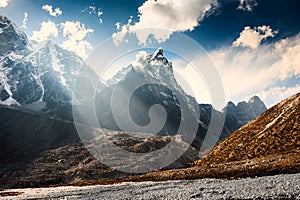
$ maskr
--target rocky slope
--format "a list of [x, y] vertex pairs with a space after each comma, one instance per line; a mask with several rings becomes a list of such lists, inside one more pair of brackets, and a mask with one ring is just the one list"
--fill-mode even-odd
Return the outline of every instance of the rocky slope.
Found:
[[[97, 92], [96, 105], [98, 116], [102, 127], [110, 129], [120, 130], [112, 115], [111, 104], [112, 91], [116, 88], [124, 88], [127, 90], [136, 86], [142, 85], [146, 82], [150, 82], [133, 93], [130, 102], [130, 110], [131, 116], [136, 124], [143, 126], [147, 125], [150, 119], [148, 115], [150, 106], [154, 104], [160, 104], [166, 109], [167, 115], [167, 121], [160, 131], [160, 135], [173, 135], [177, 133], [179, 125], [184, 117], [182, 115], [182, 105], [179, 106], [179, 96], [182, 100], [181, 104], [185, 105], [190, 113], [185, 117], [184, 121], [189, 122], [193, 121], [199, 125], [197, 133], [195, 146], [200, 146], [209, 126], [211, 113], [216, 111], [209, 105], [198, 105], [195, 99], [185, 93], [177, 83], [173, 73], [173, 66], [163, 54], [163, 50], [159, 49], [155, 52], [138, 61], [139, 62], [124, 68], [108, 81], [107, 88], [103, 83], [99, 82], [97, 77], [81, 58], [71, 52], [65, 50], [50, 41], [37, 44], [29, 41], [25, 33], [21, 30], [11, 21], [0, 14], [0, 36], [1, 40], [0, 47], [0, 104], [5, 105], [14, 105], [28, 108], [32, 110], [45, 112], [50, 116], [59, 119], [66, 119], [72, 121], [72, 99], [75, 95], [79, 103], [88, 104], [91, 102], [85, 99], [87, 91], [94, 90], [97, 84]], [[251, 99], [248, 103], [244, 102], [240, 103], [236, 106], [231, 103], [226, 107], [227, 114], [224, 128], [220, 138], [224, 138], [232, 132], [246, 123], [255, 117], [266, 109], [263, 103], [256, 97]], [[81, 82], [77, 86], [76, 91], [74, 91], [76, 80]], [[122, 121], [126, 124], [127, 117], [123, 117]], [[129, 127], [129, 131], [136, 131], [135, 128]], [[124, 106], [120, 106], [119, 110], [124, 110]], [[123, 95], [118, 95], [119, 99]]]
[[96, 83], [97, 78], [80, 57], [73, 53], [62, 48], [50, 41], [39, 43], [34, 43], [29, 40], [23, 31], [18, 28], [15, 24], [5, 17], [0, 15], [0, 100], [0, 104], [5, 105], [15, 105], [29, 108], [33, 110], [47, 112], [54, 115], [53, 112], [72, 104], [72, 98], [76, 79], [80, 73], [83, 78], [85, 73], [90, 78], [94, 78]]
[[284, 154], [291, 152], [300, 152], [300, 92], [274, 106], [249, 123], [238, 130], [217, 145], [202, 159], [196, 162], [196, 165], [209, 164], [216, 164], [263, 157], [271, 155]]
[[[8, 19], [0, 15], [0, 139], [0, 180], [1, 186], [36, 186], [70, 182], [81, 179], [112, 178], [118, 175], [126, 175], [109, 168], [96, 161], [81, 144], [73, 122], [72, 107], [81, 107], [80, 103], [86, 104], [90, 103], [90, 99], [86, 99], [86, 92], [93, 91], [96, 83], [98, 87], [96, 102], [97, 114], [101, 124], [104, 128], [119, 129], [112, 116], [110, 103], [113, 90], [117, 87], [132, 88], [147, 81], [152, 83], [140, 88], [134, 93], [130, 103], [131, 115], [134, 121], [141, 126], [147, 125], [149, 121], [148, 111], [151, 105], [158, 104], [164, 106], [168, 115], [167, 122], [159, 132], [160, 136], [146, 139], [131, 137], [120, 131], [107, 131], [116, 145], [128, 151], [145, 153], [164, 147], [177, 131], [182, 116], [178, 96], [182, 99], [184, 106], [191, 114], [182, 120], [188, 124], [193, 121], [199, 125], [196, 137], [196, 141], [184, 155], [166, 168], [176, 168], [185, 167], [198, 158], [197, 148], [199, 149], [210, 122], [211, 113], [216, 112], [211, 105], [198, 104], [194, 98], [186, 94], [177, 83], [173, 74], [172, 63], [165, 58], [161, 49], [154, 53], [149, 55], [136, 66], [131, 65], [120, 72], [105, 86], [99, 82], [97, 77], [81, 58], [49, 41], [39, 44], [34, 44], [28, 40], [25, 34]], [[230, 102], [226, 108], [227, 114], [221, 139], [225, 137], [265, 110], [265, 105], [255, 96], [248, 103], [244, 102], [236, 106]], [[79, 74], [81, 80], [74, 93], [74, 85]], [[76, 96], [77, 105], [72, 105], [72, 96]], [[137, 129], [129, 129], [128, 131], [137, 131]], [[183, 137], [180, 137], [179, 146]], [[127, 118], [121, 118], [126, 122]], [[188, 131], [182, 134], [189, 134]]]
[[[0, 182], [1, 188], [18, 187], [35, 187], [46, 186], [54, 184], [66, 184], [81, 180], [100, 180], [106, 178], [116, 178], [131, 175], [116, 170], [102, 164], [92, 156], [80, 141], [73, 123], [48, 118], [48, 116], [33, 112], [27, 109], [14, 108], [0, 107]], [[140, 153], [145, 153], [157, 150], [162, 148], [170, 142], [173, 136], [155, 137], [142, 139], [130, 136], [124, 132], [105, 130], [97, 130], [100, 131], [105, 131], [109, 138], [114, 144], [123, 149], [131, 152]], [[187, 167], [198, 158], [198, 151], [191, 147], [186, 153], [173, 163], [165, 169]], [[130, 163], [136, 163], [133, 159]], [[18, 120], [22, 117], [22, 121]], [[100, 148], [96, 146], [93, 148]]]
[[294, 174], [300, 172], [300, 92], [274, 106], [220, 142], [203, 158], [193, 163], [191, 167], [186, 168], [151, 172], [143, 175], [126, 177], [115, 179], [92, 181], [79, 181], [73, 184], [82, 186], [85, 185], [104, 184], [108, 184], [124, 182], [159, 181], [188, 179], [211, 178], [240, 178], [247, 177], [266, 176], [280, 174]]
[[[108, 86], [98, 93], [96, 100], [96, 104], [97, 116], [102, 127], [115, 130], [120, 130], [119, 124], [115, 120], [116, 114], [121, 116], [124, 125], [130, 124], [130, 118], [139, 126], [147, 126], [150, 122], [149, 114], [151, 105], [158, 104], [163, 106], [167, 113], [166, 121], [158, 135], [174, 135], [178, 132], [180, 124], [185, 124], [193, 122], [199, 127], [194, 130], [191, 126], [185, 130], [183, 134], [187, 137], [191, 137], [188, 133], [197, 132], [192, 145], [199, 149], [207, 133], [211, 118], [213, 112], [221, 117], [226, 111], [225, 124], [219, 139], [223, 139], [239, 128], [244, 125], [267, 109], [263, 102], [256, 96], [252, 97], [248, 102], [241, 102], [235, 105], [231, 102], [224, 108], [223, 112], [218, 112], [210, 104], [197, 104], [196, 99], [186, 94], [177, 82], [174, 76], [173, 70], [173, 66], [164, 55], [163, 49], [158, 49], [156, 52], [146, 55], [135, 62], [124, 68], [108, 81]], [[114, 90], [120, 91], [115, 102], [129, 102], [129, 107], [130, 117], [124, 116], [124, 111], [127, 105], [122, 104], [116, 105], [112, 103]], [[127, 126], [127, 131], [132, 132], [138, 131], [135, 126]], [[183, 116], [183, 110], [187, 110], [190, 112], [185, 116]], [[126, 95], [121, 94], [133, 94], [128, 101]], [[113, 113], [112, 107], [119, 111]], [[163, 121], [164, 119], [158, 120]]]

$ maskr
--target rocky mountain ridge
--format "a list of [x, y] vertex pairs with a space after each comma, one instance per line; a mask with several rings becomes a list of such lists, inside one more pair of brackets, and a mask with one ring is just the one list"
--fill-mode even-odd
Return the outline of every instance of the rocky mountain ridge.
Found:
[[[97, 164], [80, 142], [73, 120], [72, 107], [80, 106], [80, 103], [89, 104], [91, 99], [86, 99], [86, 86], [94, 92], [94, 85], [98, 85], [96, 97], [96, 111], [103, 130], [108, 131], [117, 146], [128, 151], [144, 152], [151, 151], [164, 147], [176, 133], [182, 117], [179, 99], [180, 97], [185, 107], [191, 114], [183, 120], [187, 122], [193, 121], [199, 125], [193, 146], [178, 160], [171, 164], [170, 168], [185, 167], [198, 158], [198, 150], [209, 126], [212, 112], [216, 112], [212, 106], [207, 104], [198, 104], [194, 98], [186, 94], [177, 83], [173, 73], [172, 64], [163, 54], [163, 50], [159, 49], [152, 54], [146, 55], [145, 59], [134, 65], [129, 66], [113, 78], [107, 86], [98, 82], [98, 78], [82, 59], [73, 53], [65, 50], [50, 41], [32, 45], [24, 33], [5, 17], [0, 15], [1, 28], [0, 35], [1, 40], [0, 45], [3, 49], [0, 56], [0, 131], [0, 147], [1, 185], [29, 186], [31, 179], [36, 179], [36, 185], [46, 180], [43, 184], [63, 183], [83, 178], [89, 179], [95, 174], [99, 177], [106, 173], [107, 177], [112, 178], [111, 176], [120, 173]], [[167, 121], [156, 137], [148, 140], [131, 137], [120, 130], [114, 120], [111, 109], [111, 98], [113, 90], [117, 87], [131, 89], [139, 85], [144, 85], [145, 81], [149, 83], [134, 92], [129, 105], [131, 117], [140, 127], [149, 124], [149, 108], [154, 104], [159, 104], [166, 109]], [[264, 104], [256, 97], [246, 103], [235, 106], [231, 104], [225, 108], [227, 114], [222, 134], [219, 139], [225, 138], [233, 131], [239, 128], [265, 109]], [[79, 74], [81, 81], [78, 88], [74, 91], [74, 86]], [[79, 105], [72, 105], [74, 93], [78, 101]], [[61, 155], [67, 158], [64, 163], [60, 163]], [[20, 168], [13, 168], [12, 165], [18, 165]], [[56, 173], [59, 176], [49, 177]], [[121, 112], [125, 107], [120, 107]], [[81, 167], [84, 162], [86, 167]], [[32, 169], [31, 173], [25, 172]], [[121, 118], [126, 122], [127, 118]], [[28, 165], [28, 169], [22, 168]], [[89, 113], [88, 109], [83, 112]]]
[[[5, 105], [13, 105], [27, 107], [34, 110], [47, 112], [52, 109], [57, 109], [64, 106], [71, 105], [75, 81], [82, 69], [88, 69], [88, 67], [82, 59], [74, 53], [63, 49], [49, 40], [41, 43], [34, 43], [29, 41], [25, 33], [21, 29], [17, 28], [15, 24], [5, 17], [0, 15], [0, 36], [1, 40], [0, 45], [0, 104]], [[94, 73], [90, 69], [90, 74]]]
[[300, 93], [299, 93], [290, 97], [269, 109], [258, 117], [253, 120], [249, 123], [233, 133], [227, 138], [214, 147], [204, 158], [196, 162], [197, 165], [212, 163], [213, 164], [217, 164], [236, 161], [259, 158], [271, 155], [284, 154], [291, 152], [300, 152]]
[[[134, 121], [139, 125], [143, 126], [149, 123], [148, 110], [152, 104], [158, 103], [166, 108], [168, 115], [167, 123], [159, 134], [166, 135], [174, 135], [177, 131], [181, 118], [179, 103], [175, 96], [181, 96], [191, 112], [194, 116], [190, 118], [199, 123], [199, 135], [203, 138], [209, 124], [211, 112], [215, 110], [210, 105], [198, 105], [195, 99], [184, 92], [178, 84], [173, 74], [172, 64], [163, 54], [163, 50], [159, 49], [152, 54], [147, 55], [136, 63], [125, 68], [114, 76], [109, 82], [108, 87], [99, 82], [97, 77], [81, 58], [71, 52], [67, 51], [50, 41], [45, 42], [38, 44], [34, 44], [29, 40], [24, 32], [18, 28], [15, 24], [5, 17], [1, 15], [0, 22], [1, 22], [0, 33], [1, 42], [0, 46], [2, 50], [0, 56], [0, 104], [5, 105], [9, 105], [22, 106], [37, 111], [41, 111], [46, 113], [59, 119], [66, 119], [72, 121], [72, 96], [84, 96], [85, 88], [76, 89], [78, 94], [74, 94], [74, 87], [76, 80], [80, 73], [80, 78], [84, 80], [81, 85], [85, 85], [85, 81], [87, 82], [92, 81], [94, 85], [86, 84], [89, 87], [98, 86], [96, 102], [98, 116], [101, 122], [101, 127], [111, 129], [119, 129], [113, 118], [111, 110], [110, 99], [113, 88], [121, 86], [132, 87], [136, 85], [142, 84], [146, 81], [151, 83], [137, 90], [131, 99], [130, 109]], [[258, 104], [247, 102], [249, 103], [239, 103], [236, 108], [230, 104], [225, 108], [227, 115], [223, 132], [221, 138], [225, 137], [235, 130], [243, 125], [262, 112], [266, 109], [262, 102]], [[259, 102], [259, 99], [255, 98], [253, 102]], [[200, 112], [200, 120], [197, 118]]]
[[[168, 116], [165, 124], [159, 134], [162, 135], [173, 135], [177, 133], [180, 123], [184, 123], [181, 119], [181, 115], [182, 109], [177, 97], [181, 97], [184, 103], [191, 112], [185, 121], [193, 121], [199, 125], [195, 138], [194, 145], [199, 147], [205, 137], [210, 123], [212, 112], [214, 112], [221, 116], [226, 114], [224, 127], [219, 139], [223, 139], [231, 133], [244, 125], [267, 109], [263, 102], [256, 96], [252, 97], [248, 102], [241, 102], [235, 105], [230, 101], [222, 112], [216, 111], [211, 104], [198, 104], [195, 98], [185, 93], [176, 80], [173, 73], [173, 68], [172, 64], [164, 55], [163, 49], [159, 48], [154, 53], [141, 56], [141, 58], [128, 66], [123, 68], [118, 73], [108, 80], [108, 86], [98, 94], [96, 101], [99, 123], [105, 128], [119, 130], [120, 128], [114, 119], [112, 107], [116, 107], [119, 110], [124, 110], [125, 105], [118, 107], [118, 105], [112, 105], [113, 91], [121, 87], [121, 91], [128, 94], [133, 92], [129, 102], [129, 108], [130, 114], [134, 122], [142, 127], [151, 122], [148, 115], [151, 105], [158, 104], [164, 107]], [[117, 95], [119, 101], [127, 102], [127, 99], [122, 99], [122, 95]], [[128, 132], [135, 132], [134, 128], [129, 128]], [[132, 87], [137, 90], [132, 92]], [[185, 132], [192, 132], [192, 130], [188, 130]], [[126, 116], [123, 120], [127, 120]]]

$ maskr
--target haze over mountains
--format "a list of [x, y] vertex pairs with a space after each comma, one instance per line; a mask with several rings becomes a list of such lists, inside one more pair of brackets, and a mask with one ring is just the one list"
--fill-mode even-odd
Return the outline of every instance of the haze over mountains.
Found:
[[[12, 180], [17, 177], [27, 176], [24, 167], [12, 169], [11, 165], [26, 166], [30, 169], [31, 163], [42, 155], [54, 162], [58, 162], [60, 158], [59, 153], [53, 154], [53, 152], [61, 152], [67, 154], [73, 152], [74, 148], [84, 149], [79, 143], [80, 141], [73, 122], [72, 109], [72, 100], [74, 93], [74, 85], [78, 77], [92, 82], [91, 89], [95, 90], [94, 86], [98, 85], [96, 96], [96, 112], [102, 128], [109, 129], [112, 136], [116, 136], [115, 140], [116, 145], [126, 149], [134, 141], [139, 144], [135, 151], [151, 151], [151, 147], [144, 149], [148, 141], [138, 141], [134, 138], [117, 136], [122, 133], [112, 114], [111, 98], [113, 90], [120, 88], [128, 90], [140, 85], [146, 81], [150, 83], [136, 90], [129, 102], [130, 113], [135, 123], [141, 126], [146, 126], [149, 122], [148, 109], [154, 104], [159, 104], [165, 108], [167, 115], [167, 120], [160, 131], [157, 138], [151, 141], [160, 145], [156, 148], [163, 147], [168, 139], [174, 137], [182, 120], [186, 123], [191, 121], [197, 123], [196, 137], [188, 155], [184, 155], [178, 164], [173, 165], [174, 168], [186, 166], [197, 158], [195, 154], [200, 147], [209, 127], [212, 111], [221, 116], [223, 113], [217, 111], [209, 104], [198, 104], [194, 98], [186, 94], [177, 83], [173, 75], [172, 64], [164, 55], [162, 48], [149, 55], [136, 66], [127, 66], [110, 80], [108, 85], [101, 83], [93, 72], [82, 59], [73, 53], [63, 49], [50, 41], [38, 44], [29, 41], [26, 35], [15, 24], [5, 17], [0, 15], [0, 131], [1, 143], [0, 147], [1, 169], [1, 179], [3, 184], [8, 184], [8, 180]], [[267, 109], [264, 104], [258, 97], [253, 97], [247, 102], [242, 102], [236, 105], [230, 102], [224, 109], [226, 113], [224, 128], [219, 139], [223, 139]], [[79, 163], [86, 159], [87, 153], [77, 150], [78, 157], [74, 156], [68, 159], [82, 159]], [[180, 106], [185, 106], [191, 114], [183, 120]], [[64, 180], [60, 179], [54, 180], [51, 184], [82, 177], [80, 174]], [[78, 168], [78, 162], [73, 165], [64, 165], [67, 171], [71, 168]], [[125, 131], [136, 132], [135, 127], [130, 127]], [[38, 165], [41, 171], [48, 165]], [[84, 90], [80, 94], [84, 97]], [[180, 98], [183, 105], [179, 104]], [[44, 177], [42, 172], [39, 177]], [[125, 124], [127, 119], [123, 118]], [[122, 95], [119, 100], [122, 102]]]
[[[294, 174], [300, 172], [300, 93], [299, 93], [284, 100], [263, 113], [246, 125], [236, 131], [222, 141], [217, 144], [202, 158], [194, 162], [192, 166], [182, 169], [176, 169], [152, 172], [143, 175], [114, 180], [116, 182], [124, 181], [128, 182], [178, 180], [206, 178], [238, 178], [264, 176], [268, 176], [278, 174]], [[100, 181], [89, 182], [95, 184], [104, 184]], [[81, 181], [77, 185], [85, 185], [85, 181]], [[289, 199], [295, 199], [291, 197], [285, 197]], [[244, 179], [251, 182], [251, 179]]]
[[[96, 82], [99, 91], [96, 98], [97, 110], [101, 124], [101, 128], [118, 129], [111, 115], [111, 106], [106, 103], [110, 102], [112, 90], [117, 87], [121, 87], [127, 90], [148, 81], [152, 83], [138, 89], [133, 95], [130, 102], [130, 111], [135, 122], [140, 125], [145, 125], [149, 123], [149, 117], [143, 113], [147, 113], [151, 105], [156, 104], [160, 104], [165, 107], [168, 114], [167, 122], [160, 133], [163, 135], [175, 135], [180, 121], [180, 109], [178, 100], [175, 95], [181, 95], [191, 111], [196, 119], [195, 111], [200, 109], [200, 121], [199, 134], [205, 134], [209, 123], [210, 115], [213, 108], [209, 105], [198, 105], [194, 97], [187, 95], [177, 83], [173, 74], [172, 63], [164, 57], [162, 48], [148, 56], [134, 67], [131, 65], [125, 68], [107, 82], [111, 83], [107, 86], [97, 80], [97, 78], [81, 58], [72, 53], [61, 48], [50, 41], [39, 44], [34, 43], [28, 40], [26, 35], [15, 24], [5, 17], [1, 15], [1, 31], [0, 35], [1, 39], [1, 65], [0, 100], [2, 105], [14, 105], [44, 112], [48, 114], [55, 109], [55, 111], [72, 105], [72, 97], [74, 94], [74, 85], [77, 78], [85, 78], [85, 74], [81, 73], [88, 73], [86, 78], [90, 81]], [[248, 103], [242, 102], [235, 106], [230, 102], [226, 108], [228, 119], [222, 134], [227, 135], [267, 109], [258, 97], [252, 97]], [[71, 116], [70, 110], [63, 110], [70, 113], [62, 116]], [[172, 94], [175, 90], [176, 94]]]

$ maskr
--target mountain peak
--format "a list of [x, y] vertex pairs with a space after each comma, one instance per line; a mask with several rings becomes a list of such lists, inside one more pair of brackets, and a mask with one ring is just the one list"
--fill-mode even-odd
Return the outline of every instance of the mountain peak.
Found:
[[161, 47], [159, 48], [152, 54], [151, 53], [152, 57], [151, 55], [151, 60], [152, 60], [159, 57], [164, 57], [163, 53], [163, 49]]
[[235, 132], [230, 136], [216, 146], [201, 160], [195, 164], [205, 164], [227, 163], [231, 161], [237, 161], [260, 158], [265, 156], [284, 155], [294, 152], [299, 152], [300, 124], [299, 125], [300, 113], [300, 93], [299, 93], [284, 100], [268, 110]]
[[234, 107], [236, 107], [236, 105], [231, 101], [230, 100], [227, 104], [227, 106]]
[[164, 56], [164, 52], [162, 48], [158, 48], [154, 53], [149, 55], [150, 59], [149, 64], [151, 65], [155, 65], [159, 64], [160, 65], [162, 64], [172, 68], [172, 63], [168, 61], [168, 59]]
[[249, 103], [251, 103], [262, 102], [260, 98], [259, 97], [255, 95], [256, 96], [251, 97], [248, 102]]
[[10, 20], [7, 17], [0, 15], [0, 42], [1, 40], [0, 47], [0, 55], [4, 56], [13, 51], [24, 50], [28, 43], [28, 40], [26, 34], [20, 29]]

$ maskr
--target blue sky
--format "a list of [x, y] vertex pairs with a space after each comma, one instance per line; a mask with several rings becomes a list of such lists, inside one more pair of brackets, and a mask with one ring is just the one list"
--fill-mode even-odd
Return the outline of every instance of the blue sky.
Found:
[[[258, 95], [270, 106], [287, 97], [300, 91], [300, 62], [299, 58], [300, 48], [300, 11], [300, 2], [296, 0], [188, 0], [112, 0], [108, 1], [100, 0], [81, 0], [77, 1], [65, 0], [0, 0], [0, 13], [8, 17], [24, 30], [31, 40], [41, 41], [50, 39], [67, 49], [74, 51], [84, 58], [100, 43], [113, 36], [114, 41], [118, 42], [126, 39], [124, 35], [131, 33], [136, 34], [134, 29], [147, 27], [164, 28], [171, 30], [168, 34], [151, 33], [160, 43], [164, 43], [176, 32], [181, 32], [192, 38], [202, 45], [215, 64], [223, 81], [227, 99], [236, 102], [247, 99], [253, 95]], [[187, 66], [180, 66], [179, 73], [191, 80], [190, 84], [197, 84], [197, 80], [188, 77], [193, 71]], [[147, 42], [147, 35], [139, 38], [140, 43]], [[196, 60], [202, 57], [195, 52], [191, 52]]]

